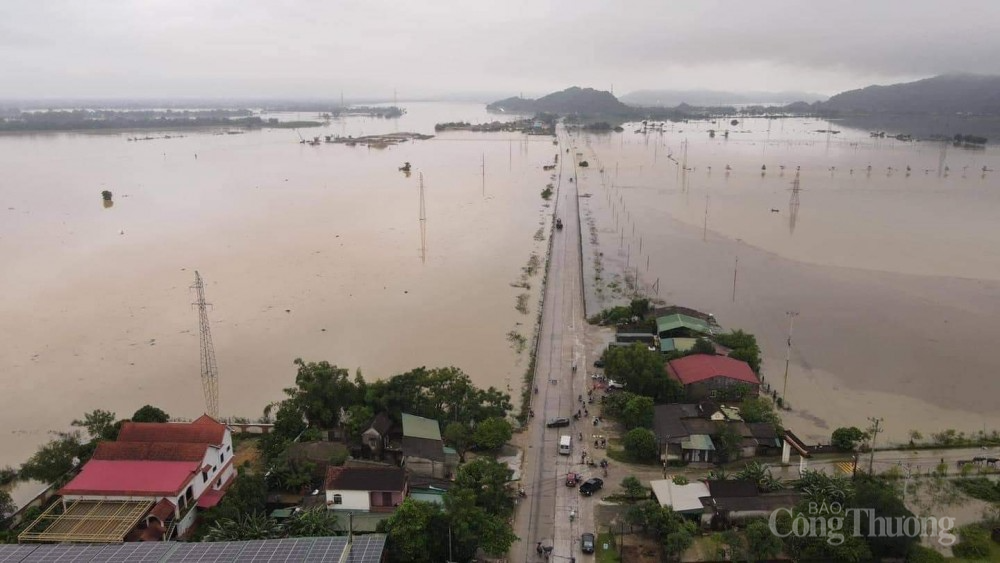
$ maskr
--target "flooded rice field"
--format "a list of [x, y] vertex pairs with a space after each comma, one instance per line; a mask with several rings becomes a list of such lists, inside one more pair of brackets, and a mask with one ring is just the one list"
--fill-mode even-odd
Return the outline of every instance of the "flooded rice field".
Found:
[[940, 143], [896, 141], [825, 122], [760, 119], [731, 124], [690, 123], [666, 125], [661, 133], [632, 123], [620, 134], [574, 136], [574, 149], [591, 166], [578, 169], [584, 229], [588, 313], [626, 298], [635, 282], [655, 297], [715, 314], [722, 326], [755, 332], [765, 352], [764, 377], [778, 393], [782, 392], [791, 312], [795, 315], [786, 398], [794, 410], [784, 416], [788, 427], [809, 441], [828, 441], [831, 430], [843, 425], [866, 426], [868, 416], [884, 416], [887, 440], [904, 442], [913, 428], [927, 435], [950, 427], [968, 432], [995, 429], [1000, 421], [994, 399], [1000, 391], [1000, 359], [990, 351], [1000, 327], [1000, 231], [994, 222], [1000, 211], [1000, 187], [993, 169], [1000, 168], [1000, 153], [993, 147], [971, 151]]
[[[0, 256], [4, 262], [0, 275], [0, 465], [21, 463], [52, 430], [62, 430], [88, 410], [102, 408], [127, 416], [145, 403], [155, 404], [176, 417], [195, 417], [205, 409], [200, 382], [198, 323], [191, 286], [197, 269], [204, 278], [220, 374], [221, 414], [255, 418], [294, 381], [293, 359], [326, 360], [376, 379], [421, 366], [458, 365], [478, 384], [519, 391], [529, 352], [517, 350], [517, 338], [530, 339], [538, 307], [539, 259], [544, 259], [551, 210], [539, 195], [553, 174], [542, 169], [557, 152], [551, 137], [453, 132], [379, 149], [337, 144], [301, 145], [295, 130], [275, 129], [233, 135], [186, 131], [182, 135], [129, 143], [129, 133], [0, 136]], [[493, 120], [479, 104], [407, 104], [408, 114], [398, 120], [351, 117], [322, 128], [301, 130], [302, 135], [366, 135], [408, 131], [431, 134], [439, 120]], [[421, 221], [420, 175], [423, 179], [425, 221]], [[410, 175], [398, 170], [406, 161], [413, 165]], [[112, 192], [112, 202], [101, 201], [104, 189]], [[292, 119], [315, 119], [310, 113]]]

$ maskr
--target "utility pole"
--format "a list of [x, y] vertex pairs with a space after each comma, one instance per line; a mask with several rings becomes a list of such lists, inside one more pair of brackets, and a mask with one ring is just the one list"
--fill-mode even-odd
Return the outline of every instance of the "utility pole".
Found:
[[880, 425], [885, 420], [881, 417], [869, 417], [868, 420], [873, 424], [870, 428], [871, 437], [869, 447], [870, 445], [869, 475], [873, 475], [873, 465], [875, 449], [875, 440], [881, 429]]
[[195, 304], [199, 312], [200, 334], [200, 351], [201, 375], [207, 415], [217, 419], [219, 415], [218, 396], [218, 371], [213, 341], [212, 340], [207, 312], [209, 305], [205, 300], [204, 283], [198, 271], [196, 273], [195, 284], [191, 287], [196, 290], [197, 300]]
[[420, 200], [419, 205], [419, 219], [421, 239], [421, 257], [422, 263], [426, 263], [426, 212], [425, 205], [424, 186], [422, 173], [420, 173], [419, 180], [419, 196]]
[[732, 300], [735, 304], [736, 296], [737, 283], [738, 261], [738, 255], [735, 259], [733, 282]]
[[707, 227], [709, 208], [709, 195], [706, 194], [706, 203], [704, 216], [703, 235], [703, 242], [707, 241]]
[[787, 405], [787, 385], [790, 361], [790, 352], [791, 348], [794, 319], [800, 313], [793, 311], [787, 311], [786, 314], [789, 318], [789, 327], [786, 352], [786, 362], [784, 376], [784, 381], [782, 393], [782, 399], [783, 405]]

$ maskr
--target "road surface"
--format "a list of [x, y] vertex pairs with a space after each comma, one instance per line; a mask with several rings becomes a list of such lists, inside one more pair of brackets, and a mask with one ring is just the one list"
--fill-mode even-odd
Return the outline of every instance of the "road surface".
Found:
[[[516, 513], [514, 529], [521, 541], [513, 546], [509, 557], [512, 562], [535, 562], [541, 559], [536, 551], [537, 542], [549, 540], [553, 542], [552, 559], [559, 561], [581, 556], [579, 538], [583, 532], [594, 532], [592, 505], [596, 498], [581, 496], [576, 488], [564, 485], [567, 472], [579, 472], [585, 477], [599, 476], [600, 470], [588, 467], [582, 460], [582, 453], [594, 450], [579, 440], [581, 433], [586, 439], [594, 433], [593, 421], [584, 417], [574, 422], [573, 415], [581, 407], [578, 396], [586, 397], [587, 358], [584, 343], [584, 323], [582, 273], [576, 168], [576, 149], [569, 138], [562, 136], [559, 146], [559, 167], [554, 214], [563, 221], [563, 230], [554, 230], [547, 283], [545, 287], [536, 361], [536, 381], [538, 392], [531, 397], [535, 416], [529, 423], [522, 478], [527, 497], [520, 502]], [[561, 435], [571, 435], [573, 443], [572, 455], [558, 455], [558, 443]], [[546, 428], [545, 421], [555, 417], [569, 417], [573, 424], [564, 428]], [[570, 523], [570, 511], [577, 515]], [[575, 374], [572, 368], [574, 362], [578, 367]]]

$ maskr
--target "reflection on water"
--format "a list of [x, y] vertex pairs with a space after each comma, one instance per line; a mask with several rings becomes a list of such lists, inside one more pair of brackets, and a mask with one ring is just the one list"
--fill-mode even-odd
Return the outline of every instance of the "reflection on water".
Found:
[[794, 234], [799, 209], [800, 175], [797, 171], [795, 177], [791, 191], [789, 206], [789, 234], [792, 235]]
[[107, 209], [112, 207], [115, 205], [114, 204], [113, 200], [109, 199], [104, 199], [103, 201], [102, 199], [103, 207], [103, 208]]

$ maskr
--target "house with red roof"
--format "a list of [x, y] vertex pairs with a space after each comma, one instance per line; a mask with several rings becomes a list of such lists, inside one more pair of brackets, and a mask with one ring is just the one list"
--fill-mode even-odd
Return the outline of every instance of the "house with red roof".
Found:
[[144, 518], [141, 536], [128, 539], [145, 539], [159, 531], [161, 536], [175, 527], [179, 536], [191, 529], [197, 515], [197, 508], [206, 509], [218, 504], [236, 474], [231, 431], [225, 425], [205, 415], [189, 423], [124, 423], [116, 442], [100, 442], [91, 458], [74, 478], [59, 491], [64, 507], [77, 503], [113, 502], [144, 503], [151, 507]]
[[665, 369], [668, 376], [681, 383], [689, 400], [694, 401], [705, 399], [733, 399], [732, 394], [742, 386], [746, 386], [747, 396], [756, 396], [759, 392], [760, 380], [749, 365], [745, 362], [724, 356], [700, 354], [694, 354], [667, 362]]

